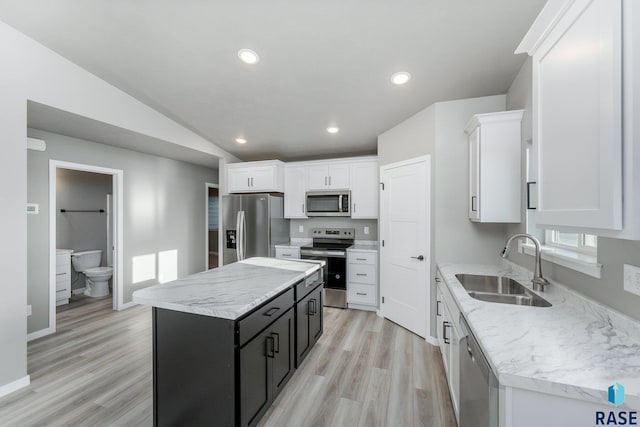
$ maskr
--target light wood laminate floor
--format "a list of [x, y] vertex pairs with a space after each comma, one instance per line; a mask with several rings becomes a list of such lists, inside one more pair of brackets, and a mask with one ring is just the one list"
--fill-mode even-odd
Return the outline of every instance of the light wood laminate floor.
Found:
[[[262, 420], [260, 426], [432, 426], [455, 427], [455, 421], [438, 349], [406, 330], [369, 312], [325, 308], [324, 335]], [[84, 301], [58, 313], [58, 332], [28, 344], [28, 371], [31, 376], [31, 385], [0, 399], [0, 426], [152, 426], [152, 412], [151, 309], [139, 306], [120, 312], [111, 311], [111, 298]]]

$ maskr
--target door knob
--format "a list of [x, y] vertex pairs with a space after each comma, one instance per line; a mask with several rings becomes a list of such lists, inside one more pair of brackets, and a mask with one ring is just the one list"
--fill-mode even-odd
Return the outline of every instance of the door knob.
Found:
[[420, 255], [416, 257], [411, 257], [412, 259], [416, 259], [420, 261], [423, 261], [424, 260], [424, 256], [422, 255]]

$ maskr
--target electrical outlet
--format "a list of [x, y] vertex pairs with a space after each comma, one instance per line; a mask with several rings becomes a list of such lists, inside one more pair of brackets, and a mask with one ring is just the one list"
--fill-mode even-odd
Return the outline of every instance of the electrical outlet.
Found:
[[298, 233], [303, 233], [304, 231], [304, 227], [303, 225], [299, 225], [298, 231], [300, 232]]
[[27, 305], [27, 316], [31, 316], [32, 314], [32, 307], [31, 305]]
[[633, 294], [640, 295], [640, 267], [624, 264], [623, 268], [624, 284], [624, 290]]
[[364, 234], [367, 235], [369, 234], [369, 227], [365, 226], [364, 229]]

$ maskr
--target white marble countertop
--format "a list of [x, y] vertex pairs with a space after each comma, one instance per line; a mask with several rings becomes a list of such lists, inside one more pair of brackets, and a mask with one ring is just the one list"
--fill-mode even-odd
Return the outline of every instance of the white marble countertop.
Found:
[[234, 320], [278, 294], [321, 267], [321, 262], [292, 261], [273, 258], [264, 258], [256, 257], [192, 275], [178, 280], [141, 289], [133, 292], [133, 302], [141, 304], [178, 311]]
[[460, 273], [509, 276], [513, 278], [531, 290], [531, 273], [512, 263], [506, 262], [502, 267], [482, 265], [468, 265], [441, 263], [438, 267], [460, 310], [467, 320], [496, 375], [501, 385], [542, 392], [603, 404], [607, 404], [607, 387], [617, 381], [625, 386], [626, 400], [622, 407], [640, 409], [640, 323], [594, 301], [590, 300], [555, 282], [548, 286], [545, 292], [537, 293], [551, 303], [552, 307], [532, 307], [484, 302], [470, 297], [454, 275]]
[[379, 252], [378, 251], [377, 242], [373, 242], [370, 244], [357, 243], [347, 248], [347, 251], [374, 252], [375, 253]]

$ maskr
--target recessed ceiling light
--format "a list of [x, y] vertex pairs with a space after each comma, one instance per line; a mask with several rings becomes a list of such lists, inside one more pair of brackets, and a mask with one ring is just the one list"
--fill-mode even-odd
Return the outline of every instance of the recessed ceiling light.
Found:
[[240, 60], [248, 64], [255, 64], [259, 62], [259, 58], [258, 54], [254, 51], [249, 49], [242, 49], [238, 51], [238, 56]]
[[247, 140], [243, 138], [236, 138], [235, 141], [239, 144], [243, 144], [247, 143]]
[[391, 78], [391, 82], [397, 85], [402, 85], [407, 83], [411, 78], [411, 77], [410, 73], [406, 72], [398, 72], [394, 74], [393, 74]]
[[327, 132], [332, 133], [330, 134], [335, 134], [339, 132], [339, 128], [335, 126], [331, 126], [326, 128]]

